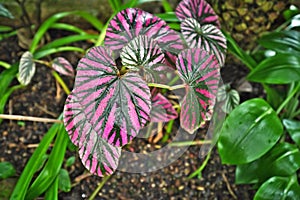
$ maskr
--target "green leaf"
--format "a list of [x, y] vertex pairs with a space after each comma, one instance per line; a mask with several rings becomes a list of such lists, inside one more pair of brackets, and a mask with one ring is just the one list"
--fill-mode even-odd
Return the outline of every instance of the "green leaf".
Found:
[[49, 187], [45, 193], [45, 200], [58, 200], [58, 188], [59, 180], [58, 175], [53, 182]]
[[272, 87], [268, 85], [264, 85], [264, 88], [266, 92], [267, 96], [267, 101], [273, 108], [274, 109], [276, 110], [284, 100], [285, 94], [283, 91], [279, 90], [280, 89], [276, 87]]
[[273, 177], [268, 180], [261, 186], [257, 192], [254, 197], [254, 200], [293, 200], [300, 199], [300, 187], [298, 183], [297, 184], [297, 179], [296, 175], [291, 177]]
[[33, 77], [35, 73], [36, 67], [33, 57], [33, 55], [28, 51], [22, 55], [22, 56], [20, 60], [19, 69], [19, 76], [18, 78], [20, 83], [24, 85], [28, 85]]
[[283, 128], [280, 120], [274, 111], [267, 102], [260, 98], [256, 98], [247, 101], [235, 108], [229, 115], [225, 121], [221, 130], [218, 145], [218, 149], [223, 163], [232, 164], [242, 164], [251, 162], [260, 157], [272, 148], [279, 139], [283, 132]]
[[1, 3], [0, 5], [0, 17], [4, 17], [12, 19], [15, 17], [10, 13], [10, 11], [5, 8]]
[[270, 34], [265, 35], [258, 40], [259, 44], [266, 48], [273, 50], [277, 52], [285, 54], [288, 53], [295, 54], [299, 54], [300, 52], [300, 32], [292, 30], [288, 30], [290, 31], [273, 32], [269, 33]]
[[14, 167], [11, 163], [7, 162], [0, 162], [0, 179], [4, 179], [15, 175], [16, 171]]
[[58, 135], [56, 139], [55, 143], [48, 160], [43, 169], [27, 191], [26, 199], [33, 199], [37, 197], [47, 190], [48, 187], [52, 184], [56, 177], [58, 175], [62, 165], [68, 141], [68, 135], [62, 123], [59, 126]]
[[64, 192], [69, 192], [71, 189], [71, 183], [68, 171], [64, 169], [60, 169], [58, 177], [59, 179], [58, 188]]
[[293, 140], [299, 147], [300, 145], [300, 121], [285, 119], [283, 120], [283, 124], [286, 129]]
[[298, 56], [290, 54], [277, 54], [276, 56], [270, 57], [264, 60], [248, 75], [248, 79], [251, 81], [272, 84], [286, 84], [291, 83], [295, 81], [300, 81], [300, 56]]
[[75, 156], [71, 156], [71, 157], [67, 159], [66, 164], [67, 167], [69, 167], [75, 163]]
[[236, 173], [236, 183], [238, 184], [261, 183], [265, 181], [269, 178], [273, 176], [289, 176], [295, 173], [300, 167], [300, 152], [297, 146], [287, 143], [279, 143], [266, 154], [261, 158], [250, 163], [245, 164], [237, 166]]
[[25, 199], [25, 196], [27, 192], [30, 183], [32, 179], [34, 174], [43, 161], [44, 156], [48, 149], [51, 142], [55, 136], [60, 125], [62, 124], [54, 124], [48, 131], [44, 137], [41, 141], [38, 147], [30, 158], [25, 167], [18, 181], [12, 194], [10, 199], [13, 200]]

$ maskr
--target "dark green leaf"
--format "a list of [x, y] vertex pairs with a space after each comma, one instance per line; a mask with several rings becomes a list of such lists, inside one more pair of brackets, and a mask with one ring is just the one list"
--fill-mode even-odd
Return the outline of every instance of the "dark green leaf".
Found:
[[238, 106], [231, 112], [225, 121], [221, 130], [218, 145], [218, 149], [223, 163], [234, 164], [242, 164], [251, 162], [260, 157], [273, 147], [280, 137], [282, 135], [283, 129], [281, 122], [275, 112], [270, 106], [269, 104], [262, 99], [256, 98], [247, 101]]
[[60, 169], [58, 177], [59, 179], [58, 188], [63, 191], [65, 192], [69, 192], [71, 189], [71, 183], [68, 171], [64, 169]]
[[36, 69], [35, 63], [33, 59], [33, 55], [28, 51], [22, 55], [22, 56], [20, 60], [19, 69], [19, 82], [24, 85], [28, 85], [30, 82], [35, 73], [35, 69]]
[[289, 134], [295, 143], [300, 146], [300, 121], [285, 119], [284, 118], [283, 123], [284, 127], [286, 128]]
[[295, 176], [291, 177], [273, 177], [266, 181], [259, 189], [256, 194], [254, 198], [254, 200], [293, 200], [300, 199], [300, 187], [298, 183], [297, 182], [297, 178], [298, 177]]
[[267, 96], [267, 101], [273, 108], [274, 109], [276, 110], [280, 105], [283, 102], [285, 95], [283, 92], [284, 91], [279, 90], [279, 88], [268, 86], [270, 85], [265, 85], [264, 88], [266, 90]]
[[248, 75], [248, 79], [251, 81], [264, 83], [275, 84], [285, 84], [300, 80], [300, 56], [298, 56], [290, 54], [277, 54], [276, 56], [270, 57], [264, 60]]
[[15, 17], [8, 11], [10, 10], [7, 10], [1, 3], [0, 5], [0, 17], [4, 17], [12, 19]]
[[279, 143], [266, 154], [261, 158], [250, 163], [245, 164], [237, 166], [236, 173], [236, 183], [241, 184], [246, 183], [244, 184], [255, 183], [261, 183], [265, 181], [269, 178], [273, 176], [289, 176], [295, 173], [300, 167], [300, 153], [298, 148], [294, 145], [287, 143]]
[[0, 179], [4, 179], [15, 175], [16, 171], [14, 167], [11, 163], [7, 162], [0, 162]]
[[266, 48], [285, 54], [285, 53], [298, 54], [300, 53], [300, 32], [292, 30], [288, 30], [290, 31], [273, 32], [269, 33], [270, 34], [265, 35], [258, 40], [259, 44]]

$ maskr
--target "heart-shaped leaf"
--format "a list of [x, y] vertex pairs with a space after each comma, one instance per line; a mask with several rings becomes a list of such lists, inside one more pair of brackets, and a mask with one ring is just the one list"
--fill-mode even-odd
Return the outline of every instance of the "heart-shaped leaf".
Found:
[[208, 24], [201, 26], [195, 19], [191, 18], [186, 18], [181, 24], [181, 29], [183, 36], [189, 47], [190, 48], [202, 48], [207, 51], [215, 55], [221, 67], [222, 66], [223, 66], [225, 61], [226, 49], [227, 48], [226, 43], [226, 39], [224, 35], [222, 34], [221, 30], [216, 27], [216, 26], [209, 24]]
[[207, 121], [210, 120], [215, 103], [220, 77], [220, 68], [218, 63], [214, 55], [210, 54], [202, 49], [190, 49], [182, 51], [179, 55], [176, 65], [180, 78], [186, 83], [187, 93], [182, 102], [181, 103], [181, 114], [180, 112], [181, 125], [184, 129], [193, 134], [193, 132]]
[[267, 102], [260, 98], [256, 98], [244, 102], [233, 110], [226, 119], [220, 132], [220, 137], [218, 143], [218, 150], [223, 163], [234, 164], [243, 164], [251, 162], [263, 155], [273, 147], [280, 138], [283, 132], [282, 124], [275, 112]]
[[71, 140], [75, 145], [79, 147], [79, 155], [84, 166], [93, 174], [100, 176], [104, 176], [104, 174], [112, 174], [117, 167], [118, 163], [121, 153], [121, 147], [116, 147], [106, 142], [93, 128], [93, 125], [89, 121], [87, 117], [81, 104], [81, 100], [75, 95], [71, 93], [68, 97], [65, 104], [64, 111], [64, 123], [67, 131]]
[[102, 47], [93, 47], [85, 57], [80, 60], [77, 69], [77, 74], [73, 91], [80, 100], [81, 105], [89, 123], [91, 123], [93, 130], [109, 143], [116, 146], [123, 146], [132, 140], [138, 133], [139, 129], [143, 127], [150, 119], [150, 114], [151, 104], [150, 97], [151, 97], [149, 88], [144, 80], [136, 73], [129, 72], [122, 75], [112, 58], [112, 52]]
[[211, 24], [216, 26], [220, 29], [220, 24], [218, 20], [218, 16], [215, 13], [211, 6], [204, 0], [182, 0], [178, 5], [175, 11], [176, 15], [179, 19], [180, 21], [184, 21], [187, 18], [192, 18], [196, 20], [202, 25], [207, 24]]
[[20, 83], [24, 85], [28, 85], [30, 82], [35, 73], [36, 67], [33, 57], [33, 55], [28, 51], [22, 55], [22, 56], [20, 60], [19, 69], [19, 75], [18, 79]]
[[0, 179], [4, 179], [15, 175], [16, 171], [14, 167], [11, 163], [7, 162], [0, 162]]
[[169, 102], [167, 98], [162, 95], [161, 93], [157, 93], [152, 99], [152, 107], [150, 115], [151, 117], [151, 122], [167, 122], [178, 117], [178, 113], [177, 112], [173, 107], [173, 105]]
[[59, 57], [55, 58], [52, 62], [52, 68], [58, 72], [64, 75], [73, 77], [74, 75], [74, 70], [72, 66], [69, 62], [69, 61], [62, 57]]
[[[171, 55], [178, 54], [178, 51], [183, 49], [183, 44], [179, 34], [172, 30], [170, 28], [165, 21], [149, 13], [137, 8], [128, 8], [118, 13], [110, 22], [108, 26], [105, 41], [105, 45], [111, 49], [115, 51], [119, 51], [133, 39], [140, 35], [145, 35], [155, 40], [164, 52], [170, 52]], [[176, 61], [173, 57], [169, 59], [174, 61], [172, 62]]]
[[241, 184], [246, 183], [244, 184], [253, 183], [261, 183], [265, 181], [269, 178], [273, 176], [289, 176], [295, 173], [300, 167], [300, 153], [298, 148], [294, 145], [287, 143], [279, 143], [261, 158], [250, 163], [245, 164], [237, 166], [236, 173], [236, 183]]
[[137, 37], [128, 43], [122, 50], [120, 55], [123, 65], [132, 70], [138, 70], [144, 79], [148, 82], [159, 82], [164, 80], [166, 72], [170, 71], [169, 67], [163, 64], [165, 61], [164, 55], [157, 43], [152, 39], [144, 35], [142, 35]]

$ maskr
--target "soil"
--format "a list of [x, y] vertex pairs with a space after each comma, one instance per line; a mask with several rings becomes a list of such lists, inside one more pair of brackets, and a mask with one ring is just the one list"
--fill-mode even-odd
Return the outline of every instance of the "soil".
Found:
[[[249, 185], [238, 185], [234, 184], [235, 176], [235, 167], [222, 164], [216, 148], [214, 146], [211, 157], [200, 178], [196, 177], [188, 179], [189, 175], [199, 168], [205, 158], [200, 156], [201, 145], [189, 147], [181, 157], [165, 168], [153, 172], [145, 173], [129, 173], [116, 171], [106, 183], [97, 195], [96, 199], [190, 199], [252, 199], [255, 192]], [[23, 89], [15, 91], [11, 96], [5, 108], [4, 113], [18, 115], [53, 118], [57, 118], [62, 111], [66, 96], [61, 89], [57, 85], [49, 70], [45, 66], [37, 65], [36, 73], [31, 83]], [[15, 177], [0, 182], [0, 185], [6, 184], [7, 188], [12, 187], [15, 183], [33, 152], [45, 133], [51, 125], [46, 123], [14, 121], [4, 120], [0, 126], [0, 145], [2, 150], [0, 153], [0, 161], [8, 161], [13, 164], [17, 172]], [[59, 192], [59, 199], [87, 199], [97, 187], [103, 178], [91, 175], [84, 169], [76, 152], [67, 151], [66, 158], [76, 155], [76, 161], [74, 165], [68, 168], [73, 186], [70, 192], [67, 193]], [[242, 78], [246, 76], [248, 70], [229, 55], [225, 66], [222, 71], [222, 75], [224, 83], [232, 83], [233, 87], [238, 87]], [[12, 63], [17, 61], [25, 50], [19, 47], [17, 37], [11, 37], [0, 42], [0, 60]], [[157, 144], [153, 144], [144, 139], [138, 139], [131, 143], [129, 148], [134, 151], [150, 151], [162, 147], [165, 143], [158, 142]], [[242, 101], [249, 98], [261, 94], [260, 86], [252, 85], [253, 89], [251, 93], [240, 92]], [[75, 66], [82, 55], [76, 54], [63, 53], [55, 56], [61, 56], [65, 57]], [[61, 32], [49, 32], [52, 39], [61, 37], [69, 33]], [[201, 139], [205, 137], [205, 130], [198, 132], [196, 138]], [[71, 88], [74, 80], [64, 77], [64, 79]], [[87, 43], [78, 43], [77, 45], [87, 48]], [[17, 84], [16, 79], [12, 84]], [[4, 69], [0, 69], [0, 73]]]

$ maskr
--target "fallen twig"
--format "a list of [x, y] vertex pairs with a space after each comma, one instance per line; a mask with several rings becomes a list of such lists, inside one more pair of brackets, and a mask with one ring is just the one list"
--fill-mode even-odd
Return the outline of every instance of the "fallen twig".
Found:
[[16, 115], [0, 114], [0, 118], [3, 119], [15, 120], [24, 121], [33, 121], [37, 122], [54, 123], [63, 123], [63, 121], [62, 120], [47, 118], [36, 117], [28, 116]]

